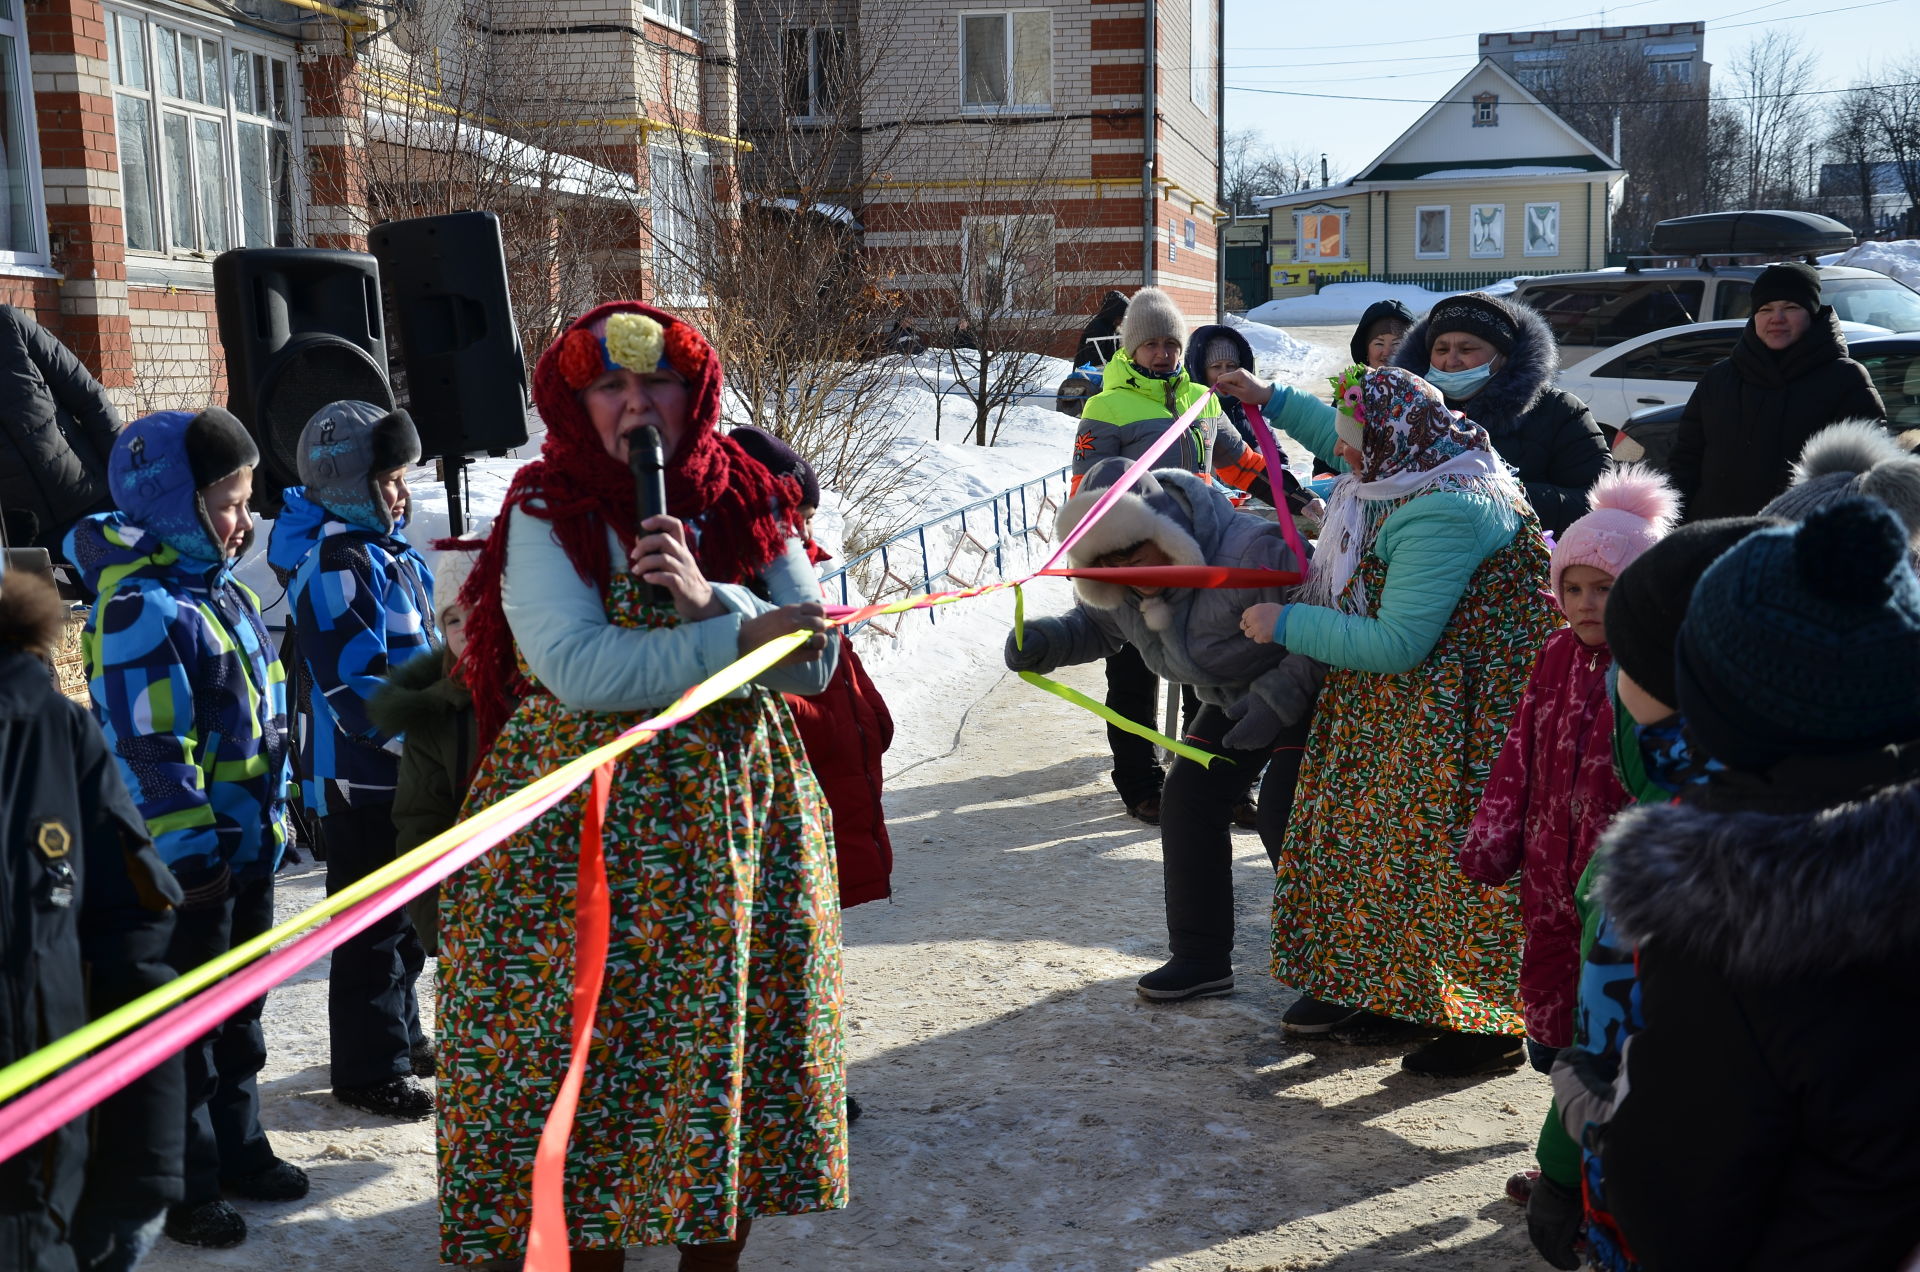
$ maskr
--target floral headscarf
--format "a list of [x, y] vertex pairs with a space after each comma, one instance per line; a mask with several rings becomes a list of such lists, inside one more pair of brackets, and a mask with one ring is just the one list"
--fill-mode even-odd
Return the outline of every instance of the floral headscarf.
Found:
[[1388, 367], [1369, 371], [1356, 384], [1335, 380], [1339, 409], [1358, 420], [1362, 436], [1362, 469], [1342, 476], [1330, 494], [1314, 570], [1297, 597], [1302, 603], [1337, 607], [1349, 614], [1367, 613], [1368, 603], [1359, 586], [1348, 588], [1385, 517], [1376, 514], [1381, 505], [1431, 491], [1447, 490], [1483, 494], [1511, 502], [1524, 502], [1524, 492], [1482, 426], [1447, 408], [1437, 388], [1402, 368]]
[[1363, 433], [1361, 478], [1370, 483], [1401, 474], [1428, 472], [1469, 451], [1494, 452], [1490, 436], [1483, 427], [1447, 408], [1440, 391], [1410, 371], [1391, 367], [1371, 371], [1360, 384], [1360, 417]]

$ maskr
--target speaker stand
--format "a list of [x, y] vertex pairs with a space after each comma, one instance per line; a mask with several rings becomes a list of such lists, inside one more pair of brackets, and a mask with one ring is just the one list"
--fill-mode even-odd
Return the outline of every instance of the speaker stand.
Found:
[[448, 494], [449, 537], [462, 537], [466, 531], [462, 491], [462, 475], [469, 461], [464, 455], [441, 456], [438, 461], [439, 473]]

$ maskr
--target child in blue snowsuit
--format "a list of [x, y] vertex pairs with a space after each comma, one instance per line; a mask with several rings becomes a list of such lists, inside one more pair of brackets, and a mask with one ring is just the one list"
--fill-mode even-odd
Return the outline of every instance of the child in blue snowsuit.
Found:
[[[368, 699], [385, 685], [387, 673], [436, 643], [430, 573], [425, 562], [401, 535], [409, 505], [404, 470], [420, 458], [419, 436], [406, 413], [346, 400], [321, 408], [303, 428], [296, 458], [304, 486], [290, 488], [269, 540], [268, 562], [285, 582], [303, 668], [299, 711], [303, 803], [320, 822], [326, 853], [328, 893], [335, 893], [394, 859], [396, 838], [392, 810], [398, 778], [401, 737], [383, 732], [367, 713]], [[332, 956], [329, 992], [332, 1088], [337, 1100], [385, 1116], [419, 1120], [433, 1111], [432, 1092], [417, 1080], [432, 1073], [431, 1049], [420, 1026], [414, 984], [425, 964], [424, 949], [404, 910], [396, 911], [340, 946]]]
[[[109, 460], [109, 482], [119, 510], [81, 520], [67, 536], [64, 552], [98, 596], [84, 638], [93, 707], [154, 846], [184, 892], [166, 961], [179, 972], [198, 966], [273, 927], [273, 877], [283, 850], [288, 736], [283, 670], [271, 647], [257, 598], [231, 571], [253, 533], [246, 506], [258, 452], [242, 424], [222, 409], [148, 414], [119, 433]], [[222, 1191], [262, 1200], [296, 1200], [308, 1191], [304, 1171], [277, 1158], [260, 1126], [256, 1077], [266, 1058], [257, 1001], [185, 1051], [187, 1106], [184, 1197], [167, 1216], [167, 1234], [185, 1243], [219, 1248], [244, 1240], [246, 1222], [222, 1197]]]

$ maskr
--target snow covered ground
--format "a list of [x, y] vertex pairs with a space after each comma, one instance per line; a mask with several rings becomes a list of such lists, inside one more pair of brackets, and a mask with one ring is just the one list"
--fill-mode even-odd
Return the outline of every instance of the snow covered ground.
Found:
[[[870, 1112], [852, 1131], [853, 1206], [834, 1214], [771, 1220], [757, 1226], [745, 1267], [882, 1272], [941, 1267], [997, 1272], [1171, 1272], [1407, 1266], [1498, 1272], [1535, 1268], [1519, 1211], [1499, 1196], [1506, 1175], [1527, 1165], [1548, 1090], [1530, 1071], [1472, 1084], [1410, 1079], [1387, 1049], [1300, 1045], [1277, 1028], [1290, 995], [1264, 972], [1271, 873], [1254, 836], [1236, 838], [1240, 993], [1167, 1009], [1140, 1003], [1131, 982], [1164, 956], [1158, 834], [1125, 816], [1107, 784], [1104, 732], [1095, 719], [1006, 675], [999, 662], [1013, 601], [1005, 594], [900, 617], [891, 637], [872, 627], [855, 638], [900, 725], [887, 765], [888, 814], [897, 852], [894, 899], [846, 914], [849, 1082]], [[253, 1233], [237, 1250], [204, 1252], [164, 1242], [145, 1266], [155, 1272], [301, 1267], [427, 1272], [437, 1266], [434, 1141], [430, 1123], [391, 1124], [337, 1105], [328, 1094], [324, 960], [268, 996], [264, 1121], [278, 1151], [312, 1173], [314, 1193], [296, 1206], [239, 1202]], [[912, 500], [926, 517], [1065, 465], [1075, 422], [1034, 404], [1015, 410], [993, 448], [935, 439], [932, 393], [903, 383], [893, 403], [902, 432], [892, 455], [917, 483]], [[1270, 329], [1251, 331], [1263, 373], [1308, 386], [1344, 358], [1344, 332], [1304, 340]], [[283, 919], [321, 899], [324, 871], [309, 864], [282, 874], [277, 908]], [[474, 505], [492, 507], [528, 451], [474, 471]], [[1064, 580], [1041, 580], [1028, 590], [1029, 613], [1058, 612], [1072, 603]], [[1009, 572], [1038, 563], [1052, 545], [1041, 535], [1007, 545]], [[445, 515], [444, 499], [423, 488], [417, 506], [422, 541]], [[627, 1266], [666, 1272], [672, 1252], [634, 1250]], [[1101, 673], [1088, 666], [1062, 678], [1097, 697]], [[818, 525], [830, 545], [839, 532], [829, 507]]]
[[[1418, 285], [1357, 282], [1327, 284], [1317, 294], [1275, 299], [1247, 311], [1246, 318], [1254, 322], [1283, 327], [1346, 324], [1355, 324], [1369, 306], [1381, 300], [1398, 299], [1418, 316], [1424, 314], [1437, 301], [1458, 292], [1437, 292]], [[1517, 279], [1508, 277], [1480, 290], [1497, 295], [1512, 292]]]

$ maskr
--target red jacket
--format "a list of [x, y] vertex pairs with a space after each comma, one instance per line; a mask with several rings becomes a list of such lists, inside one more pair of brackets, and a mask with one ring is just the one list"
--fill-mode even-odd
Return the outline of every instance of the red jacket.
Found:
[[1520, 973], [1520, 997], [1528, 1034], [1543, 1045], [1569, 1046], [1580, 965], [1581, 923], [1575, 907], [1575, 886], [1607, 825], [1631, 800], [1614, 771], [1612, 753], [1613, 715], [1606, 677], [1612, 660], [1606, 647], [1586, 647], [1570, 627], [1551, 634], [1535, 663], [1527, 689], [1487, 783], [1479, 809], [1460, 854], [1460, 864], [1470, 879], [1500, 885], [1520, 871], [1522, 911], [1526, 934]]
[[892, 741], [894, 725], [884, 699], [858, 659], [850, 638], [843, 635], [838, 668], [825, 691], [812, 697], [786, 695], [809, 760], [823, 788], [831, 813], [843, 908], [890, 896], [892, 853], [881, 800], [882, 756]]

